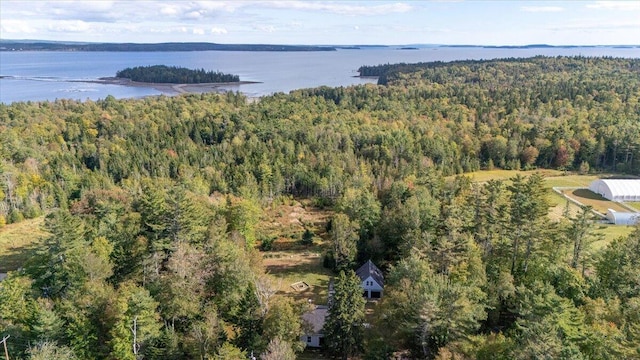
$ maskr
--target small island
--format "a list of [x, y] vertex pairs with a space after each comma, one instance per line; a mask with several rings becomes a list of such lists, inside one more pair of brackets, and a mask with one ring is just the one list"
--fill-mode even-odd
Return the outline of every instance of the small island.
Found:
[[153, 88], [166, 95], [171, 95], [191, 93], [223, 92], [234, 86], [259, 83], [252, 81], [240, 81], [239, 75], [226, 74], [216, 71], [194, 70], [181, 67], [161, 65], [154, 65], [150, 66], [142, 66], [124, 69], [117, 72], [115, 77], [104, 77], [94, 80], [69, 80], [75, 82], [97, 83], [100, 84], [139, 87], [148, 87]]
[[238, 75], [226, 74], [220, 72], [206, 71], [204, 69], [194, 70], [181, 67], [161, 65], [154, 65], [150, 66], [143, 66], [128, 68], [121, 70], [116, 73], [116, 78], [127, 79], [131, 81], [147, 83], [174, 84], [191, 84], [214, 83], [238, 83], [240, 80]]

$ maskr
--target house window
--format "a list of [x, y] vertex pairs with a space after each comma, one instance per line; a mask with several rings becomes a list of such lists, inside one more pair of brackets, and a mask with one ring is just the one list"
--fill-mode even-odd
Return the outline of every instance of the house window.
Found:
[[307, 336], [307, 342], [310, 343], [312, 339], [311, 336]]

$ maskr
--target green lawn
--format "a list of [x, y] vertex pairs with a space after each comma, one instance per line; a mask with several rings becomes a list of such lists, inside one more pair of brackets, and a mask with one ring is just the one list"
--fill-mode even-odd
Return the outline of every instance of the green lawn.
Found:
[[626, 205], [635, 209], [639, 211], [640, 211], [640, 202], [625, 202], [625, 206]]
[[610, 243], [614, 240], [621, 237], [627, 237], [635, 228], [631, 226], [611, 225], [602, 225], [596, 226], [594, 233], [597, 235], [601, 235], [603, 236], [602, 240], [598, 240], [592, 244], [592, 249], [596, 251], [600, 250]]
[[[323, 256], [323, 252], [321, 248], [315, 246], [306, 251], [283, 251], [265, 252], [263, 255], [263, 262], [268, 273], [274, 277], [278, 286], [278, 294], [291, 296], [297, 299], [312, 299], [315, 304], [326, 304], [327, 300], [329, 283], [331, 275], [330, 271], [322, 266]], [[300, 291], [294, 289], [291, 285], [298, 282], [305, 282], [309, 287]]]
[[[568, 200], [561, 195], [549, 189], [549, 194], [547, 198], [551, 206], [549, 210], [549, 217], [553, 220], [558, 220], [563, 219]], [[574, 203], [569, 201], [568, 208], [570, 216], [576, 216], [580, 211], [580, 207]]]
[[7, 225], [0, 230], [0, 272], [6, 272], [15, 270], [23, 266], [26, 261], [35, 253], [43, 239], [48, 234], [41, 229], [44, 222], [44, 217], [37, 217], [39, 218], [25, 220], [19, 223]]
[[565, 175], [545, 177], [546, 184], [550, 187], [588, 187], [591, 182], [600, 178], [602, 176], [594, 175], [588, 175], [570, 174]]
[[[524, 171], [520, 170], [508, 170], [496, 169], [494, 170], [483, 170], [475, 172], [467, 173], [463, 174], [463, 175], [471, 178], [473, 182], [485, 182], [491, 180], [505, 180], [513, 177], [517, 175], [525, 176], [529, 176], [535, 173], [541, 173], [545, 178], [550, 177], [555, 177], [560, 176], [563, 172], [556, 170], [549, 170], [545, 169]], [[448, 177], [449, 179], [453, 179], [455, 177]]]

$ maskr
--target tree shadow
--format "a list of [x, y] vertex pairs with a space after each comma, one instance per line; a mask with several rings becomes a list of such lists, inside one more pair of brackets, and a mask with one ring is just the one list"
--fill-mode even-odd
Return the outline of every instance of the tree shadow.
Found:
[[37, 243], [32, 243], [32, 244], [20, 246], [12, 247], [8, 248], [4, 253], [0, 255], [0, 273], [6, 273], [10, 271], [14, 271], [24, 267], [28, 260], [34, 256], [37, 252], [41, 244]]

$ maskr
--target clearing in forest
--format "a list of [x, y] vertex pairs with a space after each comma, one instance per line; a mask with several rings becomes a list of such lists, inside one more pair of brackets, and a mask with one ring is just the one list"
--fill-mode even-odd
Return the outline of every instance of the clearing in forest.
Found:
[[[552, 187], [569, 187], [575, 189], [568, 189], [564, 191], [567, 195], [584, 204], [593, 206], [596, 211], [606, 213], [607, 209], [611, 208], [617, 211], [629, 211], [618, 204], [603, 198], [596, 194], [587, 194], [586, 190], [592, 181], [605, 177], [612, 177], [614, 174], [579, 174], [547, 169], [542, 169], [527, 171], [494, 169], [462, 174], [471, 178], [475, 182], [485, 182], [493, 179], [509, 181], [508, 179], [517, 175], [528, 176], [535, 173], [543, 174], [548, 190], [548, 199], [550, 204], [549, 217], [553, 220], [561, 220], [567, 214], [571, 217], [577, 216], [580, 211], [580, 207], [554, 191]], [[629, 226], [609, 225], [602, 225], [597, 227], [594, 233], [604, 237], [594, 244], [594, 249], [602, 248], [615, 239], [630, 234], [633, 228]], [[640, 203], [625, 203], [625, 204], [640, 211]]]
[[0, 229], [0, 273], [4, 273], [16, 270], [24, 266], [25, 262], [34, 254], [40, 246], [44, 237], [49, 234], [41, 229], [44, 222], [44, 216], [36, 218], [24, 220], [18, 223], [6, 225]]
[[[493, 170], [481, 170], [479, 171], [461, 174], [463, 176], [469, 177], [474, 182], [486, 182], [490, 180], [507, 180], [518, 175], [526, 177], [539, 172], [544, 178], [555, 177], [562, 175], [562, 172], [558, 170], [547, 169], [527, 170], [509, 170], [495, 169]], [[448, 179], [452, 179], [456, 176], [449, 176]]]
[[601, 238], [591, 244], [591, 250], [598, 251], [602, 249], [612, 242], [612, 241], [621, 237], [628, 237], [632, 233], [635, 228], [632, 226], [625, 226], [609, 224], [598, 224], [592, 233]]
[[[289, 198], [285, 198], [281, 201], [275, 201], [269, 208], [265, 209], [263, 220], [257, 227], [257, 231], [260, 235], [263, 260], [266, 271], [276, 279], [279, 294], [285, 294], [300, 299], [311, 299], [314, 303], [324, 304], [327, 300], [329, 280], [331, 275], [331, 271], [323, 267], [323, 256], [326, 250], [327, 242], [326, 224], [334, 212], [314, 206], [311, 200], [296, 200]], [[313, 244], [307, 246], [301, 242], [305, 230], [309, 230], [313, 235]], [[305, 287], [292, 286], [304, 282]], [[271, 244], [266, 246], [265, 242]]]
[[605, 198], [600, 195], [595, 193], [588, 189], [584, 188], [577, 189], [563, 190], [562, 193], [566, 195], [572, 199], [581, 203], [585, 205], [592, 206], [594, 210], [603, 214], [607, 214], [607, 209], [612, 209], [616, 211], [623, 212], [628, 212], [629, 210], [619, 204], [619, 203], [611, 201]]

